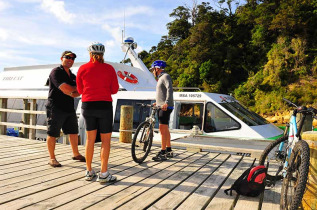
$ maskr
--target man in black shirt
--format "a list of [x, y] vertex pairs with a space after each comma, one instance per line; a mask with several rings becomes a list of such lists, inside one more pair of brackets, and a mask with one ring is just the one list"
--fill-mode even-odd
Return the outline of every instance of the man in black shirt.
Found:
[[47, 135], [47, 145], [50, 157], [49, 165], [53, 167], [61, 167], [61, 165], [56, 159], [55, 154], [55, 150], [56, 138], [60, 136], [60, 131], [62, 128], [64, 135], [69, 134], [69, 137], [73, 153], [72, 160], [78, 160], [84, 162], [85, 158], [79, 153], [78, 148], [78, 126], [76, 113], [74, 107], [74, 98], [80, 95], [77, 91], [76, 84], [76, 77], [70, 70], [73, 64], [76, 57], [76, 54], [70, 51], [63, 51], [61, 58], [61, 65], [57, 67], [52, 70], [49, 76], [49, 89], [48, 100], [46, 105], [47, 117]]

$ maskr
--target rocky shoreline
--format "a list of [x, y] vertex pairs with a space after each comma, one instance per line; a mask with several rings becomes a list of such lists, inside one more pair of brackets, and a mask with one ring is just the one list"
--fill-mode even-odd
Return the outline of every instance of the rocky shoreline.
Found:
[[[262, 115], [263, 119], [264, 118], [271, 123], [284, 124], [288, 123], [290, 119], [290, 117], [292, 113], [291, 111], [286, 111], [281, 113], [279, 112], [274, 115]], [[315, 118], [313, 121], [313, 126], [316, 127], [317, 127], [317, 121]]]

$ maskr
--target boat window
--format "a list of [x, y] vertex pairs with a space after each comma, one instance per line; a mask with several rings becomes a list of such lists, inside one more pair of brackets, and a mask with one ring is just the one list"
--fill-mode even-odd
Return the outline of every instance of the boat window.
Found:
[[257, 114], [248, 110], [246, 108], [236, 101], [232, 101], [228, 102], [220, 103], [223, 107], [229, 111], [244, 122], [245, 123], [250, 126], [254, 126], [261, 125], [269, 124], [269, 122]]
[[[119, 132], [120, 122], [121, 106], [124, 105], [129, 105], [133, 106], [133, 129], [136, 129], [139, 124], [145, 120], [145, 118], [149, 116], [150, 112], [150, 108], [146, 107], [142, 107], [136, 104], [141, 103], [150, 104], [154, 103], [154, 101], [148, 100], [138, 100], [122, 99], [118, 99], [116, 108], [114, 120], [113, 131]], [[158, 128], [158, 123], [156, 123], [155, 128]]]
[[211, 132], [224, 131], [231, 130], [240, 129], [241, 125], [231, 117], [217, 107], [213, 104], [211, 103], [207, 103], [206, 107], [206, 111], [204, 127], [204, 131], [208, 133]]
[[176, 102], [175, 104], [176, 120], [176, 124], [175, 128], [177, 129], [188, 130], [192, 129], [194, 125], [197, 125], [200, 129], [202, 128], [202, 124], [203, 114], [204, 104], [202, 103], [182, 103]]

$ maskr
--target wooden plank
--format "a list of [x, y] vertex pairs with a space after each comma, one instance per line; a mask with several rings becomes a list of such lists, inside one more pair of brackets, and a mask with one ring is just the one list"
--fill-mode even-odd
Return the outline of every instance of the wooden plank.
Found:
[[[0, 98], [5, 99], [47, 99], [47, 96], [4, 96], [6, 97], [1, 96]], [[47, 90], [48, 92], [48, 89]]]
[[[27, 195], [36, 193], [62, 185], [83, 178], [85, 166], [80, 162], [74, 162], [65, 170], [62, 169], [66, 167], [58, 168], [54, 168], [55, 173], [43, 177], [39, 177], [30, 181], [26, 184], [23, 183], [16, 186], [15, 185], [11, 185], [4, 187], [0, 187], [2, 191], [0, 198], [0, 204], [6, 203], [27, 196]], [[128, 162], [124, 154], [120, 154], [117, 159], [121, 159], [121, 161]], [[99, 161], [97, 165], [93, 163], [93, 167], [100, 166]], [[109, 166], [113, 159], [109, 159]], [[131, 162], [131, 158], [128, 161]], [[21, 189], [17, 189], [17, 187], [20, 188]], [[95, 158], [99, 158], [98, 156]], [[125, 154], [130, 155], [131, 154]]]
[[173, 141], [172, 144], [173, 146], [177, 146], [182, 147], [194, 149], [194, 148], [199, 149], [209, 150], [212, 151], [229, 152], [240, 153], [244, 153], [251, 154], [251, 157], [258, 158], [260, 157], [263, 151], [264, 150], [250, 149], [241, 148], [231, 147], [220, 146], [206, 145], [201, 145], [197, 144], [185, 143]]
[[17, 113], [33, 114], [46, 114], [46, 111], [42, 111], [28, 110], [22, 110], [12, 109], [8, 109], [0, 108], [0, 112], [4, 112]]
[[206, 206], [222, 185], [227, 177], [231, 172], [239, 163], [242, 158], [242, 157], [234, 155], [229, 158], [212, 174], [208, 178], [199, 188], [195, 190], [195, 192], [188, 197], [178, 208], [183, 209], [200, 209]]
[[[202, 189], [201, 186], [207, 179], [211, 177], [216, 170], [223, 164], [224, 164], [230, 156], [229, 154], [221, 154], [201, 169], [188, 179], [182, 183], [172, 191], [150, 207], [149, 209], [165, 209], [163, 208], [172, 209], [178, 208], [183, 209], [190, 209], [187, 204], [183, 205], [184, 203], [179, 207], [179, 205], [189, 196], [194, 192], [195, 192], [199, 189]], [[189, 203], [195, 208], [192, 209], [200, 209], [204, 203], [201, 203], [199, 199], [195, 198], [194, 199], [190, 199]]]
[[33, 125], [27, 125], [20, 123], [14, 123], [4, 122], [0, 122], [0, 125], [15, 127], [19, 127], [32, 129], [43, 130], [47, 130], [47, 126]]
[[[0, 167], [0, 169], [3, 169], [3, 173], [0, 177], [5, 177], [12, 174], [12, 177], [14, 177], [14, 172], [20, 173], [20, 175], [24, 175], [25, 173], [29, 173], [29, 169], [37, 168], [37, 170], [41, 170], [39, 169], [44, 168], [48, 169], [47, 165], [48, 161], [48, 157], [43, 158], [30, 161], [26, 162], [28, 163], [23, 162], [22, 164], [19, 162], [11, 165], [7, 165], [10, 167], [3, 168], [5, 167]], [[65, 150], [63, 151], [65, 151], [63, 156], [59, 156], [58, 161], [63, 165], [65, 164], [64, 161], [70, 160], [71, 152], [71, 150], [69, 149], [64, 148]], [[118, 150], [111, 150], [111, 154], [118, 156]], [[80, 153], [83, 154], [85, 153], [84, 148], [79, 148]], [[99, 151], [95, 151], [98, 158]], [[58, 155], [60, 154], [55, 153]], [[61, 151], [60, 149], [59, 152]]]
[[[34, 126], [36, 126], [36, 116], [37, 115], [33, 114], [29, 116], [29, 125]], [[37, 109], [36, 104], [37, 106], [36, 101], [36, 99], [32, 99], [30, 105], [30, 111], [35, 111]], [[35, 139], [35, 135], [36, 131], [37, 130], [31, 129], [29, 131], [28, 137], [29, 135], [29, 139]]]
[[165, 195], [171, 191], [180, 184], [191, 176], [197, 171], [205, 165], [209, 163], [209, 162], [213, 159], [209, 156], [213, 154], [209, 154], [192, 163], [188, 166], [183, 169], [178, 171], [173, 175], [167, 179], [164, 179], [163, 181], [151, 188], [140, 196], [135, 197], [134, 199], [123, 205], [118, 208], [119, 209], [136, 209], [145, 208], [149, 207], [153, 203], [160, 199], [161, 197]]
[[[33, 203], [40, 198], [42, 200], [37, 201], [36, 205], [31, 205], [26, 209], [33, 209], [35, 206], [39, 208], [55, 208], [63, 205], [69, 203], [68, 205], [72, 205], [74, 203], [70, 201], [75, 201], [75, 210], [82, 204], [78, 199], [84, 196], [88, 196], [95, 195], [94, 198], [97, 199], [103, 198], [98, 194], [98, 190], [102, 189], [109, 185], [109, 183], [105, 184], [100, 184], [96, 182], [88, 182], [83, 179], [73, 181], [73, 184], [71, 185], [58, 186], [57, 188], [50, 197], [45, 193], [40, 192], [37, 196], [32, 196]], [[114, 166], [110, 171], [117, 176], [120, 182], [124, 180], [123, 176], [129, 177], [141, 171], [145, 170], [153, 165], [159, 164], [158, 162], [148, 161], [146, 163], [146, 167], [145, 167], [134, 162], [129, 159], [129, 161], [123, 164], [119, 165], [116, 162]], [[64, 207], [61, 208], [65, 209]]]
[[[6, 179], [2, 181], [0, 181], [0, 195], [10, 191], [11, 189], [9, 188], [14, 188], [14, 190], [19, 190], [17, 189], [28, 187], [32, 185], [37, 185], [35, 184], [39, 181], [36, 179], [43, 177], [48, 177], [52, 175], [54, 176], [56, 171], [55, 169], [47, 165], [45, 166], [49, 169], [47, 170], [40, 171], [36, 173], [30, 173], [26, 178], [25, 176], [13, 177], [10, 179]], [[62, 162], [64, 167], [59, 168], [59, 173], [64, 175], [66, 173], [71, 173], [67, 171], [71, 170], [70, 169], [69, 166], [76, 167], [82, 166], [81, 169], [85, 169], [85, 163], [77, 162], [74, 161], [69, 158], [69, 161]], [[110, 156], [109, 160], [109, 164], [117, 160], [124, 159], [125, 155], [121, 153], [121, 155], [116, 155], [116, 153], [111, 153]], [[94, 157], [93, 163], [96, 162], [99, 157], [100, 156], [96, 155]], [[99, 151], [94, 152], [97, 154], [98, 152]]]
[[[76, 192], [70, 191], [66, 193], [45, 201], [37, 204], [41, 206], [46, 206], [46, 202], [49, 202], [51, 206], [55, 207], [59, 207], [65, 209], [78, 208], [79, 205], [81, 207], [90, 205], [90, 198], [94, 202], [104, 198], [104, 194], [100, 192], [100, 190], [107, 189], [114, 184], [100, 184], [95, 182], [87, 182], [90, 184], [77, 189], [76, 188]], [[116, 192], [111, 190], [117, 189], [116, 187], [122, 183], [126, 185], [130, 182], [126, 179], [132, 176], [134, 177], [138, 177], [138, 175], [144, 171], [151, 171], [151, 168], [156, 165], [160, 165], [160, 162], [156, 162], [149, 160], [144, 163], [146, 165], [140, 165], [133, 162], [130, 162], [122, 166], [118, 166], [111, 169], [111, 172], [116, 175], [119, 181], [115, 183], [113, 188], [109, 188], [111, 189], [105, 191], [106, 195], [110, 193], [112, 194]]]
[[[5, 98], [0, 98], [0, 108], [7, 108], [7, 99]], [[0, 112], [0, 122], [7, 122], [7, 113], [5, 112]], [[4, 126], [0, 126], [0, 134], [2, 135], [6, 135], [7, 126], [5, 124]]]
[[[279, 188], [266, 189], [263, 195], [263, 204], [260, 196], [255, 201], [248, 197], [238, 196], [233, 191], [233, 196], [225, 195], [223, 191], [231, 186], [238, 176], [253, 163], [254, 159], [234, 155], [203, 152], [195, 154], [178, 149], [174, 149], [175, 157], [163, 162], [155, 162], [150, 159], [160, 148], [153, 147], [150, 155], [144, 163], [140, 165], [134, 162], [131, 157], [130, 144], [121, 144], [117, 142], [112, 142], [109, 163], [110, 172], [118, 177], [118, 182], [102, 184], [95, 181], [89, 182], [84, 180], [85, 163], [71, 160], [72, 153], [70, 145], [56, 144], [56, 152], [58, 160], [64, 165], [60, 169], [47, 166], [48, 154], [45, 142], [24, 139], [0, 135], [0, 209], [45, 209], [49, 208], [68, 209], [110, 209], [117, 208], [124, 209], [128, 208], [133, 209], [153, 208], [164, 209], [244, 209], [260, 208], [273, 210], [277, 209], [279, 201]], [[100, 143], [97, 142], [93, 162], [93, 168], [100, 169], [100, 160], [99, 153]], [[81, 153], [85, 150], [84, 146], [78, 146]]]
[[[266, 187], [265, 191], [264, 192], [262, 205], [262, 209], [269, 209], [271, 210], [278, 209], [276, 210], [280, 209], [280, 199], [281, 195], [282, 181], [277, 181], [275, 185], [275, 186], [270, 187]], [[269, 170], [271, 174], [277, 171], [278, 169], [278, 165], [276, 161], [270, 160]]]
[[131, 184], [119, 183], [117, 186], [110, 186], [106, 189], [102, 189], [99, 193], [105, 194], [110, 191], [119, 192], [115, 194], [107, 196], [103, 199], [95, 200], [93, 204], [93, 198], [89, 198], [91, 204], [89, 207], [92, 209], [96, 209], [100, 208], [111, 209], [115, 208], [121, 205], [157, 185], [165, 179], [177, 173], [178, 171], [183, 169], [204, 155], [200, 154], [194, 154], [186, 152], [186, 153], [163, 162], [158, 165], [153, 166], [153, 169], [144, 171], [135, 175], [138, 175], [133, 177], [129, 177], [124, 181]]
[[224, 193], [224, 189], [225, 190], [231, 187], [231, 186], [238, 177], [248, 168], [253, 164], [254, 160], [253, 158], [244, 157], [236, 168], [234, 168], [234, 169], [225, 182], [221, 187], [217, 193], [212, 199], [208, 205], [207, 205], [206, 209], [224, 209], [224, 210], [228, 209], [232, 209], [234, 205], [237, 198], [237, 194], [233, 191], [233, 196], [227, 195]]

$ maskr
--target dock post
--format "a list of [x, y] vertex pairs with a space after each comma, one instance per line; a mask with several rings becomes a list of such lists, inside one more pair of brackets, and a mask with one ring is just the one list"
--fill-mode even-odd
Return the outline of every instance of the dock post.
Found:
[[[35, 126], [36, 124], [36, 114], [30, 114], [29, 118], [29, 122], [31, 126]], [[30, 110], [35, 111], [37, 110], [36, 103], [37, 100], [36, 99], [32, 99], [30, 105]], [[33, 139], [33, 140], [35, 139], [36, 129], [29, 129], [29, 139]]]
[[[30, 122], [30, 115], [26, 113], [25, 112], [22, 116], [22, 118], [23, 124], [28, 125]], [[23, 99], [24, 106], [24, 110], [30, 110], [30, 104], [28, 100], [29, 99]], [[22, 128], [23, 134], [23, 138], [29, 138], [29, 128]]]
[[307, 131], [302, 134], [302, 139], [304, 139], [308, 144], [310, 148], [310, 162], [308, 178], [305, 193], [303, 197], [302, 202], [303, 209], [311, 209], [316, 210], [317, 208], [317, 156], [317, 132], [311, 131]]
[[[0, 98], [0, 108], [7, 109], [7, 100], [9, 99], [5, 98]], [[0, 112], [0, 122], [7, 122], [7, 112]], [[7, 126], [3, 125], [1, 126], [0, 127], [0, 134], [2, 135], [6, 135]]]
[[131, 143], [132, 141], [133, 120], [133, 106], [127, 105], [123, 105], [121, 106], [120, 123], [120, 127], [119, 142], [124, 143]]

